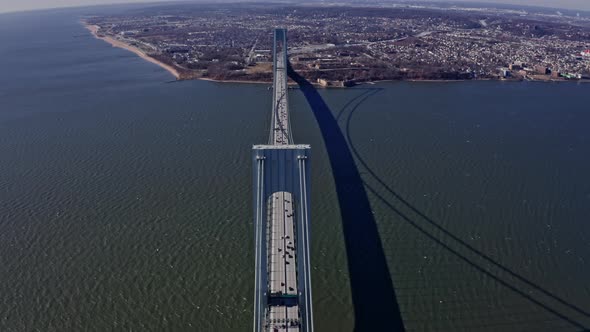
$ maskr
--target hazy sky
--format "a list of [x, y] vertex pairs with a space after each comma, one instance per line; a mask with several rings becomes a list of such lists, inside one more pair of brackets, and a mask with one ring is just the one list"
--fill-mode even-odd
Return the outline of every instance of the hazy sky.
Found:
[[[141, 2], [148, 2], [151, 0], [0, 0], [0, 12], [5, 12], [23, 10], [59, 7], [78, 6], [104, 4]], [[590, 11], [590, 0], [470, 0], [474, 2], [489, 2], [506, 3], [528, 5], [536, 5], [553, 7], [558, 8], [564, 8], [584, 10]], [[203, 2], [213, 2], [216, 0], [200, 0]], [[171, 1], [169, 0], [156, 0], [159, 1]], [[438, 0], [441, 1], [450, 1], [448, 0]]]

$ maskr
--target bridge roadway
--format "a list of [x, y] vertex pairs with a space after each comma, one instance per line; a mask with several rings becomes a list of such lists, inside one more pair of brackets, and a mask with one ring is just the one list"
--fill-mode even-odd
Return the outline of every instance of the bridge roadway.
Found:
[[276, 68], [274, 69], [275, 77], [273, 83], [273, 104], [274, 102], [272, 121], [273, 130], [270, 144], [279, 145], [284, 145], [289, 144], [292, 140], [290, 128], [288, 109], [287, 94], [288, 88], [287, 84], [286, 53], [282, 51], [276, 56]]
[[311, 297], [309, 246], [309, 163], [310, 145], [294, 145], [290, 126], [287, 93], [287, 56], [286, 29], [275, 29], [273, 53], [274, 62], [273, 101], [270, 136], [268, 145], [255, 145], [253, 148], [256, 269], [254, 320], [254, 332], [297, 332], [313, 332], [313, 319]]

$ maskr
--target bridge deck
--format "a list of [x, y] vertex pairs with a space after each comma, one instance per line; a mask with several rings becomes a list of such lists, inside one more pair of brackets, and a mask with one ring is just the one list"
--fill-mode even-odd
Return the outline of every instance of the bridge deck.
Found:
[[[270, 306], [269, 325], [269, 332], [281, 332], [285, 331], [292, 332], [300, 331], [300, 325], [298, 317], [299, 313], [298, 306]], [[297, 317], [294, 319], [290, 318], [292, 317]]]
[[270, 294], [286, 295], [297, 295], [297, 285], [295, 239], [295, 233], [293, 203], [293, 198], [291, 193], [285, 192], [277, 192], [271, 196], [269, 204], [270, 219], [269, 226], [269, 246], [268, 250], [269, 258], [269, 276]]
[[285, 145], [290, 143], [290, 134], [287, 98], [287, 78], [285, 58], [286, 59], [285, 53], [277, 54], [276, 62], [275, 77], [273, 87], [275, 105], [273, 105], [273, 135], [272, 144], [279, 145]]
[[309, 252], [309, 210], [308, 206], [309, 188], [307, 184], [309, 180], [307, 157], [310, 149], [308, 145], [294, 145], [290, 128], [287, 94], [287, 58], [286, 29], [276, 29], [273, 49], [274, 63], [273, 104], [269, 145], [258, 145], [253, 147], [256, 235], [256, 271], [254, 325], [254, 332], [293, 332], [297, 331], [313, 332]]
[[292, 144], [292, 137], [290, 127], [289, 118], [287, 93], [288, 89], [287, 82], [287, 50], [285, 30], [278, 29], [275, 33], [275, 40], [273, 48], [273, 107], [271, 129], [271, 138], [269, 144], [278, 145], [283, 145]]

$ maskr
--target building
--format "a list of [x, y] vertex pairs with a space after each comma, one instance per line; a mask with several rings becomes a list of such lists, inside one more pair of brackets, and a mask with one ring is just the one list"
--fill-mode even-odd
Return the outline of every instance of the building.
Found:
[[537, 74], [546, 75], [551, 73], [550, 69], [546, 66], [540, 65], [536, 65], [534, 68], [534, 72]]
[[516, 64], [510, 64], [509, 66], [509, 70], [519, 70], [523, 68], [520, 65]]
[[355, 85], [355, 81], [353, 80], [335, 81], [331, 81], [324, 79], [318, 78], [317, 81], [318, 84], [323, 87], [350, 87]]
[[509, 65], [509, 69], [514, 71], [519, 70], [521, 70], [528, 66], [525, 63], [518, 61], [515, 62]]

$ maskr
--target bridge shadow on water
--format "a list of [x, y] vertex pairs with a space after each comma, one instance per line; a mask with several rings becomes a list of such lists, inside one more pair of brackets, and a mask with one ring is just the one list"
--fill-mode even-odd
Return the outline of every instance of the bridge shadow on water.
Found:
[[584, 331], [589, 331], [584, 324], [576, 318], [590, 318], [590, 312], [572, 303], [519, 274], [468, 243], [442, 226], [424, 213], [397, 192], [380, 177], [368, 164], [363, 158], [355, 146], [350, 133], [350, 126], [353, 116], [363, 102], [377, 92], [372, 93], [362, 93], [353, 99], [340, 110], [338, 118], [344, 115], [346, 109], [350, 108], [345, 123], [345, 135], [351, 151], [363, 170], [363, 174], [367, 174], [378, 184], [379, 188], [363, 180], [364, 187], [391, 211], [427, 238], [476, 270], [525, 299], [571, 325]]
[[[348, 260], [352, 297], [355, 315], [355, 331], [363, 331], [373, 329], [383, 329], [387, 331], [404, 331], [404, 326], [389, 270], [386, 261], [376, 223], [368, 199], [367, 190], [373, 195], [393, 213], [428, 239], [460, 260], [486, 276], [559, 319], [582, 331], [590, 331], [580, 319], [587, 321], [590, 317], [590, 312], [572, 303], [519, 274], [460, 238], [432, 219], [397, 192], [380, 177], [361, 156], [350, 135], [350, 125], [354, 114], [363, 102], [381, 90], [377, 88], [367, 89], [345, 104], [335, 117], [314, 86], [299, 75], [289, 66], [289, 75], [299, 86], [310, 106], [322, 133], [331, 164], [339, 202]], [[361, 176], [354, 158], [363, 169], [363, 173], [372, 179], [377, 185], [368, 184]], [[345, 132], [338, 126], [338, 121], [349, 109], [345, 123]]]
[[343, 133], [331, 111], [313, 85], [295, 72], [289, 64], [288, 74], [299, 86], [311, 108], [322, 133], [332, 169], [339, 203], [346, 249], [354, 313], [356, 331], [405, 331], [398, 303], [377, 227], [363, 182]]

